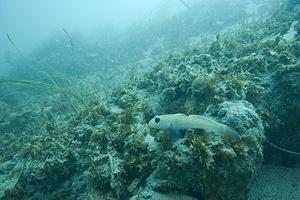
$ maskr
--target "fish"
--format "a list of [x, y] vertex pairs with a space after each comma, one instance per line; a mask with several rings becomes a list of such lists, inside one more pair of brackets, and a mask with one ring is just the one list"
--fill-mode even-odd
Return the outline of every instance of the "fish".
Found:
[[182, 113], [179, 113], [175, 114], [167, 114], [158, 116], [158, 115], [154, 116], [149, 122], [149, 126], [152, 128], [157, 129], [166, 129], [169, 131], [170, 135], [171, 138], [174, 139], [183, 137], [182, 131], [184, 130], [191, 129], [203, 129], [205, 132], [224, 135], [229, 135], [234, 137], [235, 138], [240, 138], [240, 134], [237, 131], [230, 127], [224, 124], [218, 122], [212, 119], [202, 115], [187, 115]]

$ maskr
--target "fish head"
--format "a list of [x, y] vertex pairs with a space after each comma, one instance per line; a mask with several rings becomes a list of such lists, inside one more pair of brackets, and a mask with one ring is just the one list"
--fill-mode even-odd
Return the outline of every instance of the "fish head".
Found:
[[167, 118], [168, 117], [160, 116], [156, 115], [156, 116], [152, 118], [149, 122], [149, 126], [152, 128], [161, 129], [166, 129], [170, 128], [171, 123], [170, 122]]

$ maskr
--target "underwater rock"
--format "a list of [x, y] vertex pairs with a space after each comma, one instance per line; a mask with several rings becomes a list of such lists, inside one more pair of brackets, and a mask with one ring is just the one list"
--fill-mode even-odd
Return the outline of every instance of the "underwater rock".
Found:
[[[299, 144], [300, 142], [300, 73], [300, 66], [298, 63], [297, 65], [285, 66], [281, 67], [277, 72], [273, 74], [272, 79], [272, 85], [270, 90], [267, 96], [270, 103], [269, 114], [265, 116], [265, 120], [268, 124], [268, 127], [266, 129], [266, 135], [270, 141], [279, 146], [286, 149], [293, 151], [300, 152]], [[273, 148], [266, 148], [266, 162], [293, 166], [300, 163], [299, 160], [299, 156], [291, 155], [284, 152], [279, 151]]]
[[[36, 162], [36, 165], [31, 164], [23, 167], [22, 173], [12, 192], [11, 196], [15, 199], [23, 199], [31, 197], [32, 198], [37, 197], [35, 198], [40, 198], [39, 195], [50, 195], [51, 193], [55, 195], [60, 192], [54, 192], [55, 190], [59, 190], [60, 188], [76, 171], [74, 163], [68, 161], [64, 161], [54, 158], [52, 159], [47, 159], [44, 163]], [[43, 194], [36, 193], [36, 191], [39, 191]], [[5, 196], [8, 198], [8, 195]]]
[[37, 124], [38, 123], [36, 119], [38, 115], [35, 110], [29, 107], [23, 107], [19, 106], [19, 107], [13, 109], [12, 107], [5, 103], [0, 101], [0, 132], [5, 133], [18, 133], [25, 129], [27, 129]]
[[132, 200], [196, 200], [198, 199], [190, 196], [180, 194], [172, 193], [165, 193], [153, 192], [150, 198], [140, 198], [137, 196], [133, 196], [133, 197], [129, 199]]
[[9, 194], [11, 189], [13, 189], [16, 185], [20, 176], [20, 172], [22, 167], [22, 164], [19, 162], [15, 160], [8, 160], [8, 161], [0, 163], [0, 199], [1, 199]]
[[210, 116], [217, 118], [218, 121], [227, 125], [233, 128], [243, 136], [250, 136], [256, 138], [261, 143], [264, 139], [264, 129], [262, 121], [256, 111], [255, 107], [250, 103], [244, 100], [238, 100], [234, 101], [226, 101], [220, 104], [216, 105], [209, 106], [204, 114]]
[[[247, 199], [248, 192], [260, 166], [263, 158], [262, 145], [265, 139], [264, 133], [265, 129], [269, 139], [289, 145], [296, 151], [299, 146], [299, 101], [299, 65], [294, 64], [299, 61], [299, 23], [294, 26], [298, 33], [290, 41], [283, 38], [299, 14], [295, 13], [289, 17], [275, 18], [253, 25], [246, 25], [229, 36], [224, 34], [207, 47], [203, 46], [172, 55], [145, 74], [135, 78], [126, 84], [120, 85], [102, 100], [95, 98], [66, 117], [54, 116], [59, 113], [52, 110], [47, 113], [46, 124], [30, 131], [24, 130], [19, 138], [14, 138], [1, 142], [0, 150], [2, 162], [16, 158], [24, 165], [21, 174], [15, 173], [10, 174], [12, 183], [9, 187], [3, 186], [7, 183], [0, 184], [0, 189], [6, 189], [3, 199], [41, 199], [46, 196], [50, 199], [108, 199], [113, 200], [142, 199], [183, 199], [236, 200]], [[151, 130], [147, 123], [153, 116], [167, 113], [203, 114], [229, 126], [236, 130], [242, 136], [238, 140], [227, 135], [211, 134], [198, 130], [187, 130], [185, 137], [177, 140], [171, 140], [165, 130]], [[32, 114], [26, 111], [16, 114], [10, 113], [5, 106], [0, 107], [1, 116], [0, 129], [2, 121], [13, 119], [20, 126], [33, 119]], [[277, 152], [266, 151], [266, 159], [280, 160]], [[0, 167], [0, 180], [7, 179], [7, 168]], [[108, 76], [103, 82], [113, 82]], [[126, 64], [120, 63], [126, 72]], [[7, 134], [0, 137], [9, 138]], [[61, 109], [55, 104], [57, 111]], [[10, 144], [14, 140], [18, 141]]]
[[208, 134], [202, 136], [195, 133], [189, 133], [186, 137], [175, 142], [169, 150], [164, 152], [157, 162], [156, 168], [147, 179], [146, 186], [140, 194], [138, 199], [151, 198], [154, 192], [174, 192], [192, 195], [200, 199], [245, 199], [262, 161], [262, 144], [264, 136], [264, 131], [260, 117], [256, 113], [254, 108], [249, 102], [243, 101], [234, 101], [232, 102], [226, 102], [208, 108], [206, 114], [216, 118], [220, 121], [235, 128], [241, 135], [241, 140], [236, 141], [235, 139], [226, 136], [222, 137], [215, 137]]

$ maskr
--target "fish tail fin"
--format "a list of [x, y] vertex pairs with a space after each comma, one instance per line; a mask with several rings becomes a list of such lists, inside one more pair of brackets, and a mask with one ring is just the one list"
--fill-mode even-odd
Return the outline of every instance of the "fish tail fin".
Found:
[[222, 128], [222, 132], [225, 134], [227, 134], [237, 139], [240, 139], [241, 137], [239, 133], [234, 129], [226, 125]]

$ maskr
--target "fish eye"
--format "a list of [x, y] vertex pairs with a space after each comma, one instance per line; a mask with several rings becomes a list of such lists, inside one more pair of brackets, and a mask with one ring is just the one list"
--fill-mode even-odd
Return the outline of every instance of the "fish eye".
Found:
[[155, 117], [155, 122], [158, 123], [160, 122], [160, 118], [158, 116], [156, 119]]

